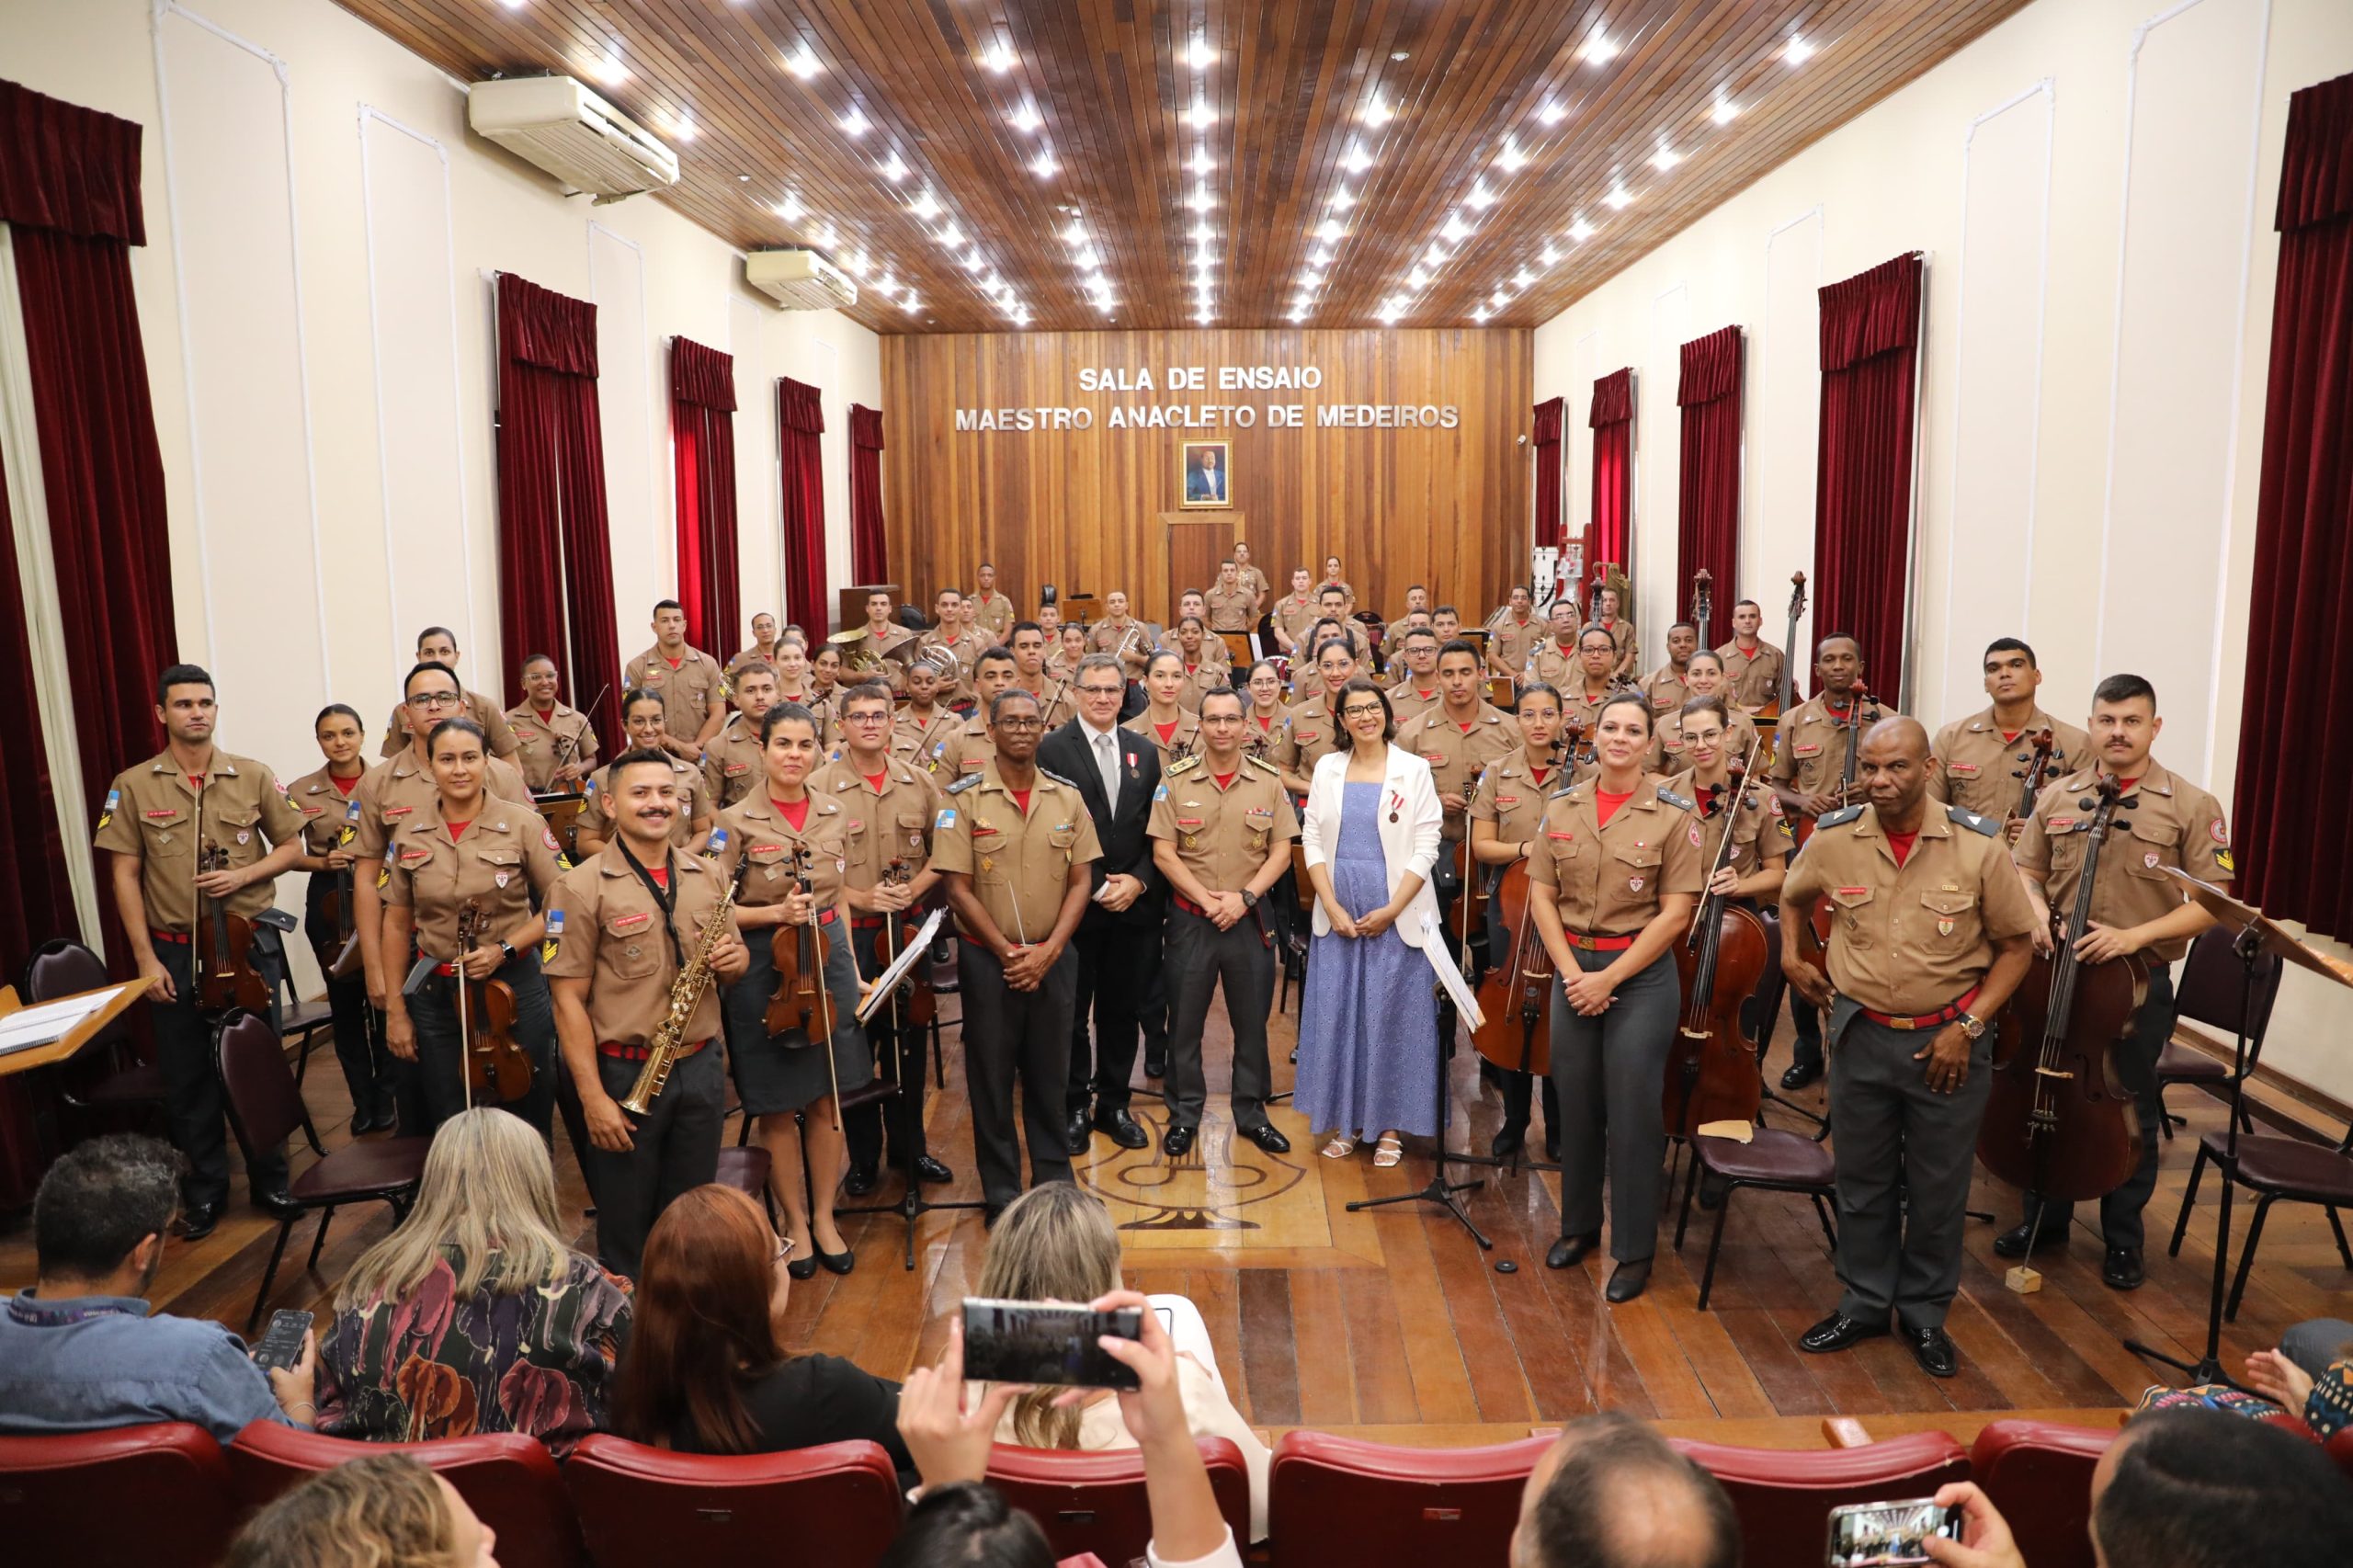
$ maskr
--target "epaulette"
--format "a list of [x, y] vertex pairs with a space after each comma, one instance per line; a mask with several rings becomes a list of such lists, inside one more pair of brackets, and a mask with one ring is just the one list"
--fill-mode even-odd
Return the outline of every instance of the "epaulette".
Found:
[[1946, 806], [1949, 820], [1955, 824], [1966, 827], [1984, 835], [1993, 836], [2000, 833], [2002, 825], [1994, 820], [1956, 805]]
[[1696, 803], [1662, 785], [1656, 790], [1657, 799], [1663, 803], [1689, 812], [1697, 812]]
[[1036, 769], [1040, 776], [1067, 788], [1074, 790], [1078, 788], [1073, 780], [1041, 767]]
[[1200, 766], [1202, 759], [1199, 754], [1188, 755], [1171, 764], [1164, 772], [1164, 776], [1172, 778]]
[[1547, 799], [1558, 799], [1567, 795], [1577, 788], [1577, 784], [1573, 781], [1562, 785], [1548, 795]]
[[1817, 831], [1840, 825], [1857, 820], [1864, 808], [1860, 803], [1842, 808], [1821, 816], [1814, 824]]
[[984, 776], [983, 772], [977, 771], [961, 776], [945, 788], [945, 792], [951, 795], [960, 793], [980, 782]]
[[1258, 768], [1272, 776], [1279, 778], [1282, 771], [1274, 765], [1259, 756], [1245, 754], [1245, 761], [1247, 766]]

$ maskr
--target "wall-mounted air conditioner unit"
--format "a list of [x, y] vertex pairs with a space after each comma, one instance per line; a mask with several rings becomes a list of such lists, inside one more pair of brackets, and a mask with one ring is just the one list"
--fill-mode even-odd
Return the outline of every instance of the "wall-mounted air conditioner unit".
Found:
[[590, 192], [599, 204], [676, 184], [679, 171], [676, 154], [581, 83], [569, 77], [545, 76], [489, 81], [475, 85], [470, 91], [469, 119], [473, 130], [551, 174], [572, 192]]
[[848, 275], [813, 252], [793, 248], [752, 252], [745, 256], [745, 281], [776, 300], [785, 310], [842, 310], [855, 306], [858, 297], [857, 284]]

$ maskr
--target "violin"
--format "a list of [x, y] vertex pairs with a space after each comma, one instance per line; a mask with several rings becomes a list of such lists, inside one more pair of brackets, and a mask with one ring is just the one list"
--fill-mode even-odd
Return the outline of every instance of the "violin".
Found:
[[[772, 952], [779, 981], [765, 1012], [764, 1028], [771, 1038], [784, 1037], [786, 1044], [802, 1045], [818, 1037], [812, 1027], [824, 1003], [827, 940], [813, 912], [807, 922], [778, 926], [772, 939]], [[805, 846], [795, 846], [790, 852], [790, 864], [799, 892], [806, 896], [813, 891], [809, 874], [811, 852]]]
[[[1755, 1039], [1742, 1028], [1742, 1005], [1754, 992], [1768, 960], [1768, 935], [1761, 918], [1727, 893], [1706, 892], [1690, 931], [1674, 951], [1686, 998], [1680, 1024], [1670, 1049], [1661, 1099], [1667, 1134], [1688, 1138], [1702, 1125], [1719, 1121], [1755, 1121], [1761, 1102], [1762, 1081]], [[1737, 814], [1753, 798], [1754, 766], [1763, 744], [1761, 734], [1707, 804], [1706, 818], [1723, 818], [1721, 837], [1708, 869], [1708, 881], [1732, 861]]]
[[[270, 1006], [271, 986], [252, 963], [253, 928], [251, 921], [229, 912], [225, 901], [199, 893], [194, 948], [197, 1006], [205, 1012], [236, 1007], [267, 1016]], [[227, 850], [208, 836], [201, 840], [196, 869], [198, 875], [231, 869]]]
[[[1870, 725], [1878, 723], [1885, 713], [1859, 682], [1849, 690], [1849, 702], [1845, 719], [1834, 719], [1834, 726], [1847, 734], [1840, 779], [1833, 793], [1829, 811], [1840, 810], [1855, 801], [1860, 733]], [[1802, 847], [1814, 829], [1815, 819], [1799, 814], [1793, 823], [1795, 845]]]
[[1510, 934], [1506, 950], [1495, 957], [1476, 992], [1484, 1020], [1473, 1032], [1473, 1045], [1483, 1058], [1501, 1069], [1543, 1076], [1549, 1074], [1550, 1009], [1558, 979], [1553, 959], [1532, 918], [1527, 859], [1508, 865], [1493, 897], [1504, 929]]
[[2063, 926], [2054, 919], [2052, 955], [2035, 954], [2027, 974], [1998, 1017], [1992, 1083], [1978, 1141], [1978, 1155], [1997, 1178], [2059, 1201], [2086, 1201], [2103, 1197], [2127, 1181], [2140, 1162], [2141, 1135], [2132, 1096], [2119, 1073], [2114, 1051], [2129, 1037], [2146, 990], [2148, 966], [2138, 953], [2088, 964], [2076, 956], [2072, 942], [2088, 929], [2099, 852], [2113, 828], [2122, 794], [2116, 779], [2103, 777], [2083, 808], [2093, 812], [2073, 908]]
[[[896, 1020], [903, 1025], [927, 1029], [936, 1017], [937, 999], [931, 988], [917, 978], [918, 965], [900, 983], [891, 1005], [894, 1015], [904, 1014]], [[901, 915], [885, 914], [881, 934], [883, 968], [897, 960], [899, 944], [904, 935]], [[883, 880], [887, 885], [904, 885], [914, 879], [903, 857], [894, 855], [885, 870]]]
[[1794, 693], [1795, 657], [1798, 625], [1807, 608], [1805, 574], [1802, 571], [1791, 574], [1792, 592], [1789, 603], [1782, 672], [1775, 696], [1756, 716], [1758, 721], [1777, 720], [1779, 716], [1790, 710]]
[[465, 1063], [469, 1102], [512, 1103], [530, 1093], [534, 1074], [531, 1062], [516, 1036], [517, 1003], [512, 988], [502, 980], [472, 980], [466, 975], [462, 958], [487, 940], [489, 918], [477, 901], [470, 898], [460, 914], [458, 927], [457, 995]]

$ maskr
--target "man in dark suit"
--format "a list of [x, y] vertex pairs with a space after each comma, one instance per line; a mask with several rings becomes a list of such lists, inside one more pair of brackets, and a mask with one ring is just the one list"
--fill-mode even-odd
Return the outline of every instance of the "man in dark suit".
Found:
[[[1147, 833], [1153, 797], [1161, 781], [1157, 752], [1146, 739], [1117, 726], [1127, 677], [1117, 657], [1097, 653], [1081, 660], [1071, 686], [1079, 716], [1050, 733], [1038, 749], [1039, 766], [1075, 785], [1090, 812], [1103, 853], [1094, 864], [1095, 893], [1072, 943], [1079, 960], [1068, 1085], [1066, 1133], [1071, 1155], [1084, 1155], [1096, 1130], [1127, 1149], [1143, 1149], [1150, 1138], [1130, 1115], [1130, 1079], [1137, 1051], [1141, 1006], [1160, 961], [1165, 891]], [[1087, 1022], [1091, 997], [1096, 1018], [1091, 1055]]]

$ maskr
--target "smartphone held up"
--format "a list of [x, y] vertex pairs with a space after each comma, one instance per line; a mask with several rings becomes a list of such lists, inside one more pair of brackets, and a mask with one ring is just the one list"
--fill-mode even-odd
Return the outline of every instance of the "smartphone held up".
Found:
[[1932, 1497], [1837, 1506], [1831, 1510], [1828, 1521], [1827, 1568], [1893, 1568], [1932, 1562], [1923, 1546], [1931, 1535], [1960, 1540], [1963, 1519], [1960, 1508], [1938, 1506]]
[[1135, 1372], [1102, 1349], [1099, 1340], [1106, 1335], [1137, 1341], [1142, 1335], [1141, 1311], [1130, 1307], [1098, 1312], [1076, 1305], [969, 1298], [962, 1302], [964, 1376], [972, 1381], [1117, 1389], [1132, 1392], [1140, 1387]]

